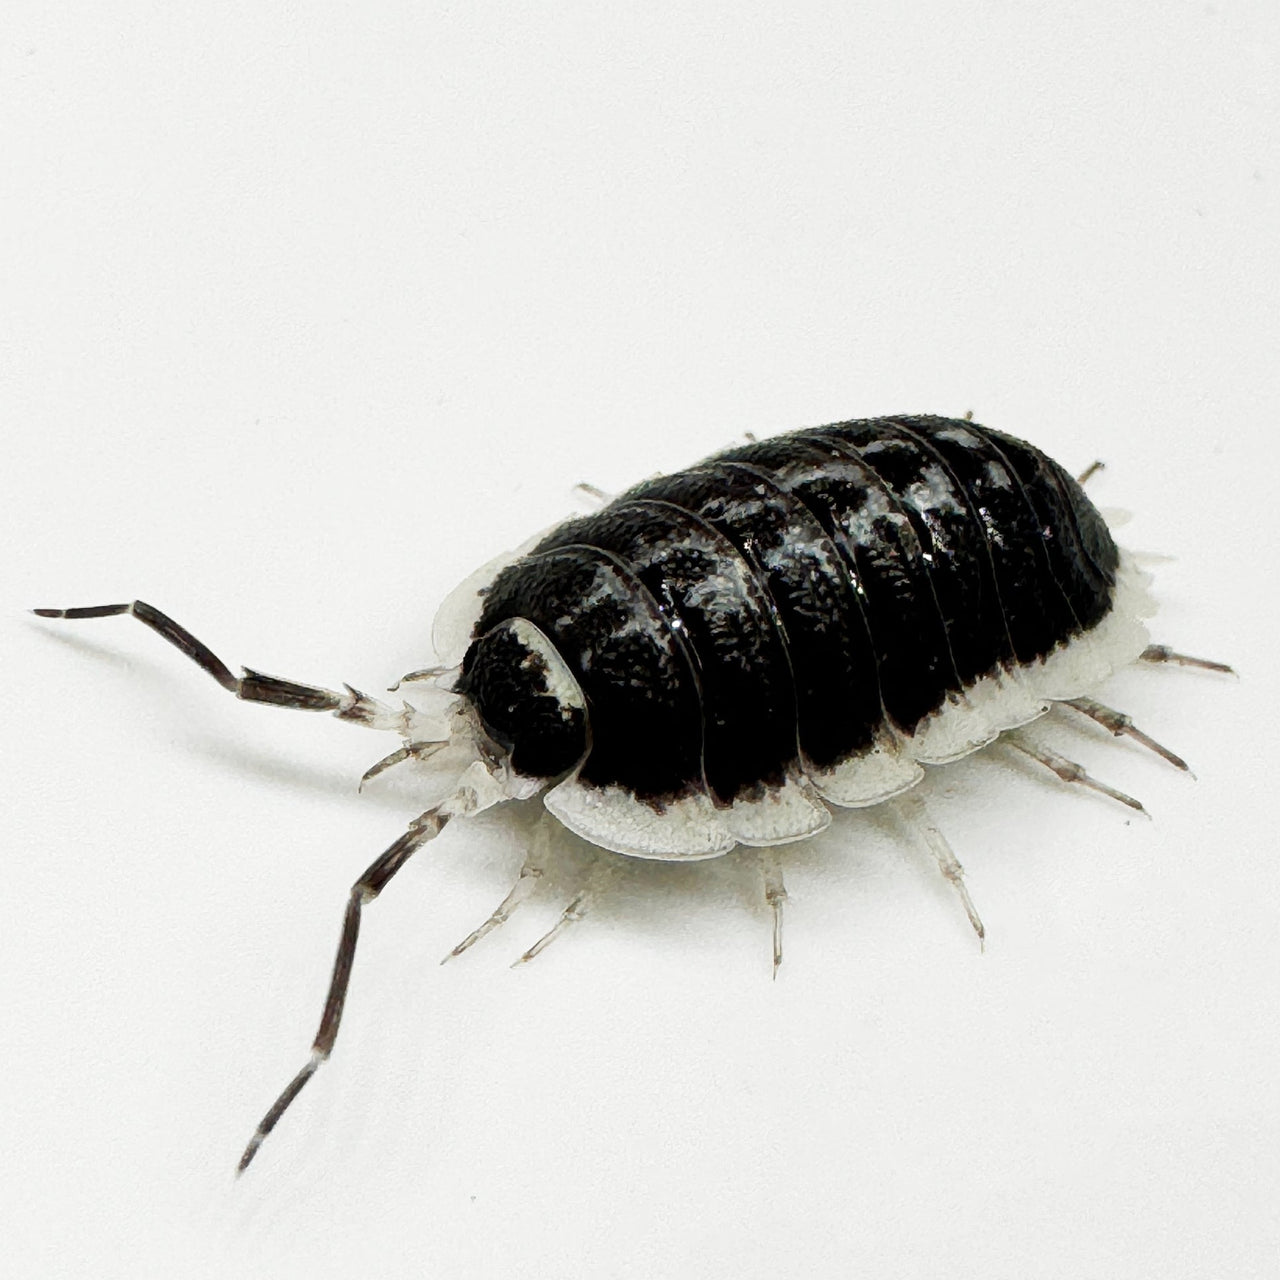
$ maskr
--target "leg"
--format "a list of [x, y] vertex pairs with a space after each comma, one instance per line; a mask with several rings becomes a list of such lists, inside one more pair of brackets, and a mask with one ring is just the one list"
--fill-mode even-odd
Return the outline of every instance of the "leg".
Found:
[[433, 681], [439, 677], [455, 670], [455, 668], [436, 666], [432, 666], [407, 673], [398, 680], [390, 687], [389, 691], [394, 692], [404, 683]]
[[237, 1168], [237, 1174], [244, 1173], [261, 1144], [318, 1068], [330, 1055], [337, 1037], [352, 969], [363, 907], [373, 901], [418, 847], [437, 836], [452, 816], [446, 803], [414, 820], [406, 832], [375, 860], [350, 890], [332, 976], [319, 1027], [307, 1062], [286, 1087], [261, 1121], [245, 1149]]
[[1086, 484], [1092, 477], [1105, 468], [1105, 463], [1101, 460], [1095, 459], [1077, 477], [1077, 482], [1082, 485]]
[[1237, 674], [1231, 666], [1218, 662], [1193, 657], [1176, 652], [1164, 645], [1150, 645], [1139, 656], [1141, 661], [1156, 664], [1170, 663], [1175, 665], [1213, 671], [1233, 675]]
[[1105, 706], [1089, 698], [1065, 699], [1060, 705], [1069, 706], [1109, 730], [1115, 737], [1129, 736], [1179, 769], [1190, 772], [1186, 761], [1135, 727], [1131, 718], [1126, 714]]
[[1005, 735], [1001, 741], [1046, 767], [1064, 782], [1078, 784], [1107, 796], [1149, 817], [1143, 805], [1136, 799], [1090, 776], [1083, 767], [1046, 748], [1037, 747], [1017, 736]]
[[512, 969], [526, 963], [539, 955], [572, 924], [584, 918], [599, 897], [602, 891], [615, 876], [621, 864], [621, 859], [608, 853], [596, 857], [586, 875], [586, 882], [565, 907], [556, 923], [512, 964]]
[[34, 609], [34, 613], [42, 617], [74, 620], [127, 614], [133, 616], [177, 648], [215, 679], [223, 688], [243, 700], [311, 711], [328, 711], [340, 718], [378, 729], [405, 730], [408, 710], [396, 711], [348, 686], [343, 694], [325, 689], [284, 680], [244, 668], [239, 678], [206, 646], [173, 620], [142, 600], [131, 603], [68, 609]]
[[460, 955], [489, 933], [507, 921], [518, 906], [530, 897], [544, 873], [550, 838], [550, 823], [554, 820], [544, 811], [535, 826], [529, 848], [516, 882], [503, 900], [485, 921], [442, 958], [442, 964]]
[[362, 790], [365, 784], [389, 768], [411, 758], [422, 760], [427, 759], [449, 743], [444, 740], [409, 742], [375, 763], [362, 775], [358, 789]]
[[585, 498], [597, 509], [603, 507], [613, 500], [613, 496], [595, 485], [588, 482], [579, 482], [573, 486], [573, 492], [581, 498]]
[[772, 913], [772, 974], [774, 981], [783, 958], [782, 937], [782, 919], [783, 905], [788, 897], [785, 887], [780, 862], [772, 848], [762, 848], [757, 851], [762, 878], [765, 901]]
[[985, 929], [965, 884], [963, 869], [942, 832], [934, 823], [920, 797], [908, 791], [892, 801], [900, 822], [922, 838], [937, 862], [940, 870], [959, 895], [969, 921], [978, 937], [981, 947], [985, 946]]

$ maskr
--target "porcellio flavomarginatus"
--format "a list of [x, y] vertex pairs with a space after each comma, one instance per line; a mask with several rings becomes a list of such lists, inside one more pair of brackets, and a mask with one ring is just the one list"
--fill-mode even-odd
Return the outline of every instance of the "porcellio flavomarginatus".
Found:
[[[1229, 669], [1150, 644], [1142, 619], [1153, 612], [1144, 575], [1120, 549], [1078, 481], [1033, 446], [967, 420], [907, 416], [842, 422], [732, 448], [682, 472], [651, 479], [477, 572], [441, 608], [434, 635], [439, 665], [407, 675], [423, 696], [394, 708], [348, 687], [341, 693], [244, 670], [239, 678], [186, 630], [145, 602], [36, 612], [56, 619], [131, 614], [166, 638], [240, 699], [315, 711], [399, 734], [404, 742], [365, 776], [412, 759], [429, 770], [439, 798], [357, 879], [350, 892], [329, 991], [310, 1057], [265, 1116], [240, 1159], [240, 1171], [335, 1045], [363, 911], [414, 852], [452, 821], [506, 801], [540, 799], [549, 815], [602, 851], [650, 859], [713, 859], [740, 845], [759, 847], [764, 897], [773, 909], [774, 972], [781, 957], [782, 874], [772, 848], [811, 836], [831, 822], [831, 808], [895, 804], [915, 823], [983, 936], [956, 857], [909, 792], [927, 766], [955, 761], [1002, 736], [1066, 782], [1083, 783], [1139, 810], [1138, 802], [1089, 777], [1081, 767], [1014, 734], [1059, 702], [1185, 767], [1182, 761], [1088, 695], [1112, 672], [1137, 660]], [[519, 880], [494, 913], [450, 954], [458, 954], [506, 919], [536, 881], [545, 840], [536, 840]], [[524, 960], [588, 909], [589, 882]]]

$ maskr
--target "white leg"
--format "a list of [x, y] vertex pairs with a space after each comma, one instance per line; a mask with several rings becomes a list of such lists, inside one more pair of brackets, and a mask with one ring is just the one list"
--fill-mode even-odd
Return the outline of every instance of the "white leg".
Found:
[[1161, 757], [1177, 768], [1189, 772], [1189, 768], [1185, 760], [1160, 744], [1136, 727], [1128, 715], [1106, 706], [1090, 698], [1065, 699], [1060, 705], [1068, 706], [1091, 719], [1118, 737], [1127, 736]]
[[442, 958], [442, 964], [460, 955], [481, 939], [507, 921], [518, 906], [531, 896], [545, 872], [550, 843], [553, 819], [544, 811], [534, 826], [529, 847], [518, 877], [508, 894], [486, 920]]
[[451, 674], [456, 668], [440, 666], [431, 666], [406, 673], [389, 688], [389, 692], [395, 692], [403, 683], [426, 682], [434, 681], [445, 675]]
[[958, 894], [970, 923], [978, 937], [981, 947], [985, 942], [985, 929], [965, 884], [963, 868], [943, 834], [933, 821], [920, 797], [913, 792], [907, 792], [891, 801], [901, 823], [915, 834], [921, 837], [938, 864], [943, 875], [952, 885]]
[[362, 790], [365, 784], [389, 768], [411, 758], [425, 760], [447, 745], [448, 741], [417, 741], [409, 742], [378, 761], [363, 774], [357, 789]]
[[758, 860], [762, 877], [764, 899], [772, 914], [772, 975], [775, 980], [783, 957], [782, 936], [783, 906], [788, 896], [784, 883], [780, 861], [776, 852], [770, 848], [757, 849]]
[[597, 486], [588, 482], [578, 482], [573, 489], [574, 494], [585, 499], [595, 508], [602, 508], [612, 501], [614, 496], [608, 493]]
[[602, 850], [594, 859], [586, 872], [584, 884], [565, 907], [556, 923], [512, 964], [513, 968], [529, 962], [541, 953], [572, 924], [583, 919], [621, 868], [621, 858]]
[[1164, 645], [1150, 645], [1138, 656], [1141, 661], [1156, 664], [1169, 664], [1206, 670], [1232, 675], [1236, 674], [1235, 670], [1229, 665], [1219, 662], [1197, 658], [1177, 652]]
[[1000, 741], [1041, 764], [1065, 782], [1079, 785], [1107, 796], [1147, 816], [1148, 812], [1138, 800], [1094, 778], [1080, 765], [1046, 748], [1037, 746], [1016, 735], [1005, 735]]

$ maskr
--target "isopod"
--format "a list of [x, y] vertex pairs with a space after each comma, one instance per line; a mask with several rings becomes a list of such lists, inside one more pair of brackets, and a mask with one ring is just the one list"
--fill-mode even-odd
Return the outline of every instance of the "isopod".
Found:
[[[551, 818], [605, 852], [647, 859], [692, 860], [720, 857], [739, 844], [760, 848], [764, 897], [772, 909], [774, 972], [781, 959], [782, 872], [773, 848], [815, 835], [830, 823], [833, 809], [896, 804], [916, 823], [982, 937], [956, 856], [910, 792], [925, 770], [966, 756], [1002, 736], [1065, 781], [1091, 787], [1139, 810], [1139, 802], [1092, 778], [1079, 766], [1015, 733], [1059, 703], [1149, 747], [1182, 769], [1186, 763], [1089, 695], [1112, 673], [1137, 660], [1231, 670], [1150, 643], [1143, 620], [1153, 612], [1147, 577], [1117, 544], [1078, 481], [1033, 446], [965, 419], [904, 416], [841, 422], [731, 448], [681, 472], [650, 479], [477, 572], [442, 605], [433, 636], [439, 664], [405, 676], [422, 695], [395, 708], [347, 686], [342, 693], [227, 666], [189, 632], [146, 602], [34, 611], [43, 617], [78, 619], [130, 614], [172, 643], [239, 699], [317, 712], [399, 735], [403, 744], [371, 767], [364, 779], [411, 758], [428, 768], [441, 794], [351, 886], [327, 998], [309, 1057], [260, 1122], [238, 1164], [242, 1171], [336, 1042], [364, 909], [416, 851], [453, 821], [506, 801], [540, 801]], [[541, 837], [506, 900], [450, 954], [455, 956], [508, 918], [540, 874]], [[552, 929], [522, 956], [528, 960], [588, 908], [591, 887], [583, 886]]]

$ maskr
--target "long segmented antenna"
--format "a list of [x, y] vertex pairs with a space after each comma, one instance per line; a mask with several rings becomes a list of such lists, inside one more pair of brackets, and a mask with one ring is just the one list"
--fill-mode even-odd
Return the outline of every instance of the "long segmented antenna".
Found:
[[1061, 704], [1077, 711], [1107, 729], [1116, 737], [1129, 737], [1159, 756], [1178, 769], [1189, 772], [1188, 762], [1137, 728], [1127, 714], [1106, 706], [1090, 698], [1064, 699]]
[[193, 661], [227, 690], [242, 700], [308, 711], [331, 712], [337, 717], [373, 728], [403, 730], [410, 712], [408, 707], [396, 711], [345, 684], [345, 693], [286, 680], [243, 667], [239, 678], [203, 643], [161, 611], [141, 600], [126, 603], [65, 609], [36, 608], [31, 611], [42, 618], [75, 620], [130, 615], [158, 634]]
[[1046, 748], [1038, 747], [1012, 736], [1006, 736], [1002, 741], [1046, 767], [1064, 782], [1079, 785], [1109, 797], [1128, 807], [1149, 817], [1149, 813], [1138, 800], [1093, 777], [1080, 765]]
[[[452, 818], [484, 806], [472, 789], [465, 788], [415, 819], [408, 828], [365, 872], [350, 890], [332, 975], [320, 1022], [309, 1057], [262, 1119], [240, 1159], [236, 1174], [243, 1173], [266, 1138], [318, 1068], [329, 1057], [337, 1037], [352, 970], [363, 906], [375, 899], [418, 847], [437, 836]], [[66, 609], [35, 608], [35, 615], [46, 618], [73, 620], [132, 615], [183, 653], [227, 690], [240, 699], [308, 711], [329, 711], [341, 719], [376, 729], [393, 729], [407, 735], [414, 713], [407, 703], [398, 711], [370, 698], [346, 684], [344, 693], [269, 676], [244, 667], [239, 678], [204, 644], [162, 612], [143, 601]], [[424, 755], [444, 744], [412, 742], [374, 766], [365, 776], [366, 780], [411, 754]]]
[[1237, 674], [1233, 667], [1224, 663], [1203, 659], [1176, 652], [1166, 645], [1149, 645], [1139, 656], [1139, 660], [1155, 664], [1169, 664], [1217, 672], [1233, 676]]
[[246, 1170], [263, 1142], [319, 1067], [330, 1055], [337, 1037], [352, 971], [363, 907], [373, 900], [420, 846], [440, 834], [452, 816], [442, 806], [419, 816], [391, 846], [375, 860], [351, 888], [330, 983], [319, 1026], [308, 1060], [288, 1084], [262, 1119], [246, 1147], [237, 1167], [237, 1177]]

